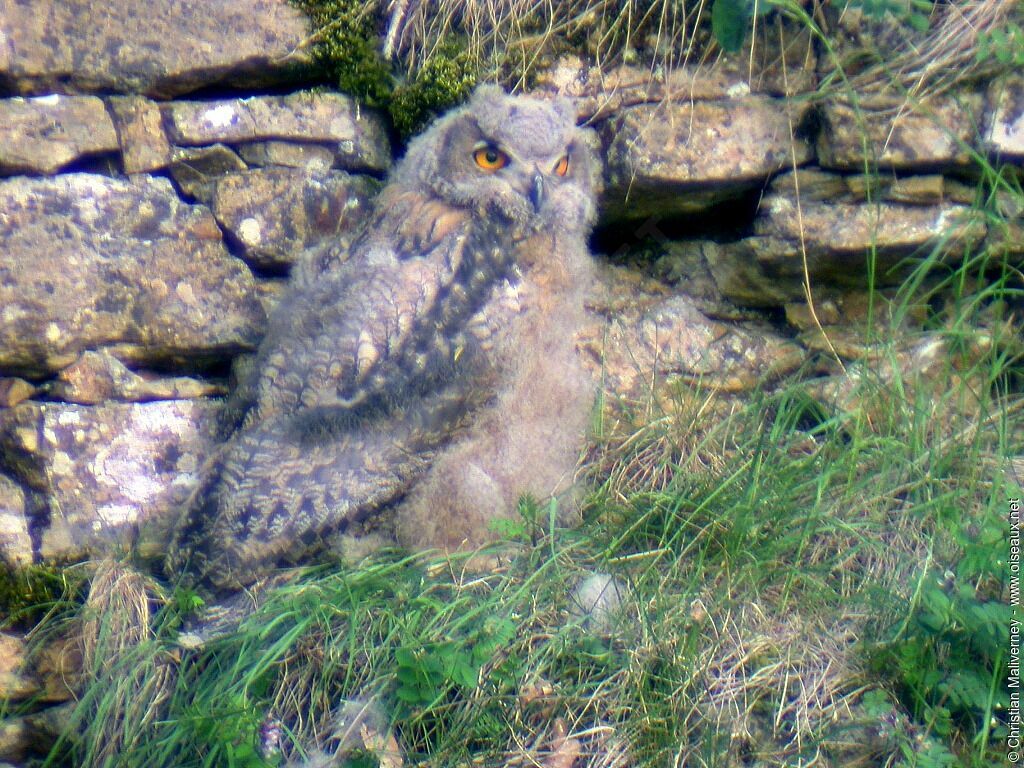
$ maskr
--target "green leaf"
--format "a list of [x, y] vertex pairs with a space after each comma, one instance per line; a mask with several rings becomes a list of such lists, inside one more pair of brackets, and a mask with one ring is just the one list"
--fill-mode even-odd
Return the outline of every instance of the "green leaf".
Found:
[[919, 13], [912, 13], [907, 16], [907, 21], [911, 27], [920, 32], [927, 32], [930, 26], [930, 21], [927, 16]]
[[417, 688], [409, 686], [401, 686], [396, 690], [396, 695], [399, 700], [407, 704], [414, 705], [418, 704], [424, 701]]
[[395, 659], [399, 666], [410, 667], [415, 667], [419, 666], [419, 661], [417, 652], [408, 647], [403, 646], [395, 650]]
[[893, 712], [893, 705], [885, 691], [878, 689], [874, 689], [866, 692], [861, 699], [861, 704], [866, 715], [873, 718], [880, 718]]
[[478, 668], [474, 667], [468, 663], [464, 658], [460, 658], [453, 667], [451, 677], [452, 681], [466, 689], [476, 689], [478, 681]]
[[733, 53], [739, 51], [744, 41], [751, 19], [751, 12], [750, 3], [746, 0], [715, 0], [712, 9], [712, 31], [715, 39], [723, 50]]

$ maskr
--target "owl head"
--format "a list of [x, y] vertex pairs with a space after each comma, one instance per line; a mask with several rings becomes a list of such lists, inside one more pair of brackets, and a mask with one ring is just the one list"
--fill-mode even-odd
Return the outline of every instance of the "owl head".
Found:
[[593, 132], [577, 126], [574, 105], [566, 99], [551, 100], [522, 96], [510, 96], [494, 85], [479, 86], [466, 105], [440, 118], [424, 133], [412, 141], [404, 159], [395, 170], [395, 182], [426, 191], [452, 205], [473, 210], [478, 216], [496, 218], [526, 230], [587, 231], [594, 220], [599, 179], [599, 169]]

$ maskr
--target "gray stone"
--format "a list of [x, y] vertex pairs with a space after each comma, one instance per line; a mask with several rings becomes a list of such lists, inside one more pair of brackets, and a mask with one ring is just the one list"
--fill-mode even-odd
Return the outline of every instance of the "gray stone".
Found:
[[194, 364], [256, 346], [265, 326], [265, 316], [256, 296], [253, 276], [244, 264], [227, 253], [214, 218], [207, 209], [182, 203], [167, 180], [141, 176], [127, 181], [85, 174], [69, 174], [50, 179], [15, 178], [0, 184], [0, 322], [0, 372], [32, 376], [50, 374], [73, 363], [83, 351], [107, 346], [129, 361]]
[[626, 585], [612, 575], [601, 573], [594, 573], [580, 581], [571, 594], [569, 610], [574, 620], [579, 621], [583, 628], [600, 635], [614, 635], [623, 625], [631, 626], [630, 617], [623, 615], [623, 597], [628, 594]]
[[124, 547], [138, 524], [173, 514], [197, 482], [199, 467], [213, 447], [214, 420], [218, 404], [214, 401], [188, 400], [130, 404], [110, 404], [98, 407], [30, 402], [0, 412], [0, 458], [19, 479], [46, 499], [47, 506], [31, 521], [39, 542], [39, 556], [45, 561], [74, 561], [110, 553], [117, 547]]
[[356, 170], [385, 170], [390, 163], [391, 157], [385, 122], [377, 111], [359, 107], [353, 99], [337, 93], [319, 92], [298, 92], [284, 96], [261, 96], [248, 98], [210, 101], [181, 101], [168, 103], [164, 109], [171, 141], [184, 147], [217, 143], [236, 144], [267, 140], [282, 140], [316, 142], [330, 144], [339, 167]]
[[284, 168], [270, 168], [226, 175], [215, 182], [212, 202], [213, 212], [219, 222], [242, 246], [247, 260], [263, 269], [277, 269], [294, 263], [304, 249], [337, 237], [359, 223], [367, 214], [370, 202], [377, 189], [377, 184], [366, 177], [350, 175], [340, 171], [308, 171]]
[[[894, 261], [928, 247], [943, 243], [949, 257], [961, 255], [985, 235], [985, 227], [968, 206], [947, 202], [931, 205], [917, 205], [883, 202], [868, 204], [836, 201], [826, 202], [801, 201], [798, 211], [795, 193], [790, 192], [774, 192], [763, 199], [759, 215], [755, 222], [755, 235], [803, 244], [809, 253], [849, 265], [849, 256], [861, 257], [872, 248], [881, 261], [882, 268], [894, 265]], [[821, 274], [820, 270], [814, 270], [811, 274]]]
[[92, 405], [107, 401], [146, 402], [156, 400], [192, 399], [226, 394], [225, 386], [186, 377], [175, 377], [143, 376], [133, 372], [107, 352], [86, 351], [75, 363], [59, 372], [57, 380], [48, 387], [50, 397], [73, 403]]
[[0, 474], [0, 562], [11, 567], [20, 567], [30, 565], [33, 559], [32, 543], [28, 526], [28, 516], [25, 492], [20, 485], [4, 474]]
[[36, 387], [29, 382], [17, 377], [4, 377], [0, 379], [0, 407], [11, 407], [24, 400], [28, 399], [34, 395], [36, 391]]
[[229, 173], [247, 170], [245, 162], [230, 148], [222, 144], [215, 144], [211, 146], [195, 148], [176, 148], [172, 151], [170, 173], [183, 194], [209, 205], [212, 201], [214, 186], [219, 178]]
[[609, 401], [642, 402], [654, 395], [665, 394], [665, 387], [684, 382], [727, 393], [745, 392], [796, 370], [805, 358], [799, 346], [762, 326], [729, 324], [713, 321], [700, 312], [690, 297], [646, 294], [625, 274], [631, 270], [613, 270], [602, 275], [603, 293], [588, 303], [592, 311], [611, 320], [595, 321], [581, 333], [578, 342], [586, 364], [603, 383]]
[[64, 96], [56, 94], [34, 98], [0, 99], [0, 174], [29, 173], [50, 174], [78, 159], [93, 155], [118, 151], [118, 143], [113, 124], [102, 101], [98, 98], [89, 96]]
[[[898, 285], [907, 277], [915, 261], [927, 256], [941, 244], [944, 259], [956, 261], [983, 240], [987, 230], [980, 216], [969, 206], [947, 201], [928, 204], [937, 190], [930, 181], [915, 185], [891, 185], [870, 203], [858, 199], [854, 192], [830, 200], [803, 196], [803, 184], [798, 207], [793, 174], [784, 174], [773, 182], [771, 192], [763, 198], [754, 226], [755, 235], [738, 242], [719, 246], [707, 260], [718, 287], [727, 298], [746, 306], [781, 306], [804, 297], [804, 278], [809, 277], [815, 286], [827, 286], [833, 289], [867, 288], [869, 263], [875, 262], [875, 286]], [[914, 203], [884, 201], [891, 197], [913, 199]]]
[[218, 83], [245, 85], [269, 84], [288, 76], [296, 64], [308, 62], [308, 53], [299, 46], [309, 35], [309, 22], [302, 12], [283, 0], [35, 0], [0, 0], [0, 82], [20, 94], [56, 91], [134, 93], [168, 97]]
[[818, 138], [819, 163], [824, 167], [857, 171], [878, 166], [891, 169], [916, 171], [949, 168], [967, 164], [971, 156], [966, 148], [975, 142], [982, 112], [982, 98], [980, 94], [965, 92], [940, 96], [918, 101], [909, 101], [881, 96], [861, 98], [856, 105], [837, 100], [827, 101], [822, 111], [825, 126]]
[[240, 146], [239, 153], [244, 161], [251, 166], [263, 167], [272, 166], [279, 166], [323, 171], [331, 168], [335, 160], [334, 152], [328, 147], [317, 144], [276, 141], [256, 142]]
[[26, 645], [22, 639], [9, 633], [0, 633], [0, 701], [14, 701], [28, 698], [36, 694], [41, 688], [38, 678], [34, 675], [28, 662], [28, 653]]
[[124, 173], [131, 174], [153, 171], [166, 167], [171, 160], [171, 147], [163, 130], [161, 112], [156, 102], [138, 96], [110, 97], [108, 101], [113, 116], [121, 149]]
[[713, 67], [698, 63], [656, 68], [624, 64], [612, 68], [606, 63], [599, 65], [576, 54], [563, 55], [551, 66], [539, 71], [534, 89], [567, 97], [574, 101], [580, 120], [598, 121], [613, 115], [627, 107], [665, 102], [723, 100], [755, 94], [780, 95], [807, 92], [815, 87], [817, 80], [816, 68], [817, 60], [810, 35], [805, 27], [784, 22], [781, 37], [776, 32], [757, 42], [751, 59], [748, 51], [743, 54], [722, 56]]
[[610, 120], [600, 130], [607, 152], [606, 215], [610, 218], [638, 218], [662, 214], [695, 213], [763, 184], [768, 177], [794, 163], [805, 164], [812, 156], [810, 147], [802, 139], [792, 139], [790, 119], [798, 124], [802, 114], [787, 115], [785, 103], [764, 97], [754, 96], [735, 100], [649, 105], [630, 108]]
[[1004, 158], [1024, 162], [1024, 75], [1014, 73], [994, 82], [988, 90], [988, 109], [986, 123], [986, 149]]

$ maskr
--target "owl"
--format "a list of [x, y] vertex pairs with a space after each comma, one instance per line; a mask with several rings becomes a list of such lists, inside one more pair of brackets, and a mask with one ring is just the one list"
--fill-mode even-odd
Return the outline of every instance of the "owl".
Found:
[[594, 383], [577, 355], [573, 335], [584, 320], [583, 300], [593, 275], [587, 239], [594, 220], [600, 172], [591, 131], [578, 127], [571, 102], [507, 95], [497, 86], [480, 86], [465, 106], [447, 113], [411, 143], [356, 237], [310, 257], [296, 272], [270, 323], [249, 376], [237, 389], [224, 411], [229, 435], [207, 464], [174, 532], [165, 565], [168, 575], [228, 592], [254, 581], [278, 564], [302, 559], [339, 537], [381, 529], [408, 547], [454, 550], [479, 546], [492, 536], [493, 520], [514, 514], [520, 496], [562, 499], [560, 507], [572, 515], [573, 475], [594, 399]]

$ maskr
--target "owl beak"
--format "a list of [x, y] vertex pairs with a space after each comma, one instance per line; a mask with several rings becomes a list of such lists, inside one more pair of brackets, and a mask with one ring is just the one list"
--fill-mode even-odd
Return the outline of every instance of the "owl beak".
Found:
[[544, 183], [542, 173], [536, 172], [533, 177], [529, 195], [529, 198], [536, 212], [539, 213], [544, 199]]

